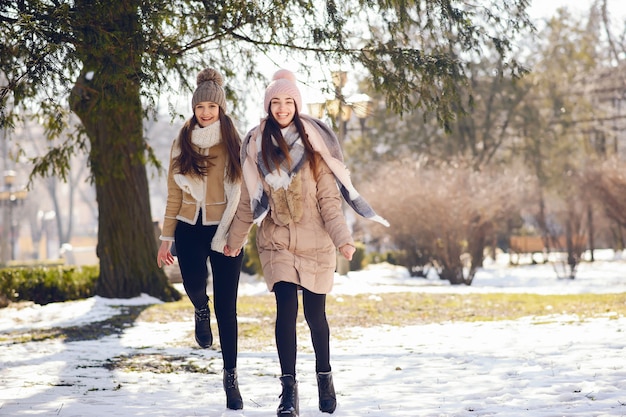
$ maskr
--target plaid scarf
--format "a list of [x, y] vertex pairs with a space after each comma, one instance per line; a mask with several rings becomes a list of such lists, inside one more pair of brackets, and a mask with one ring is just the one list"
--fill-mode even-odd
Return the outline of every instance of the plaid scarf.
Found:
[[[287, 167], [285, 157], [281, 161], [281, 166], [279, 170], [269, 170], [262, 161], [261, 152], [261, 137], [264, 121], [260, 125], [248, 132], [241, 148], [241, 157], [243, 174], [246, 186], [249, 191], [254, 223], [259, 226], [269, 211], [269, 199], [263, 188], [261, 176], [275, 189], [281, 187], [286, 189], [294, 175], [302, 166], [304, 159], [304, 147], [296, 129], [292, 124], [284, 135], [289, 146], [293, 167]], [[335, 176], [339, 188], [343, 197], [356, 213], [364, 217], [389, 227], [388, 221], [375, 213], [373, 209], [354, 187], [351, 182], [349, 170], [345, 167], [340, 144], [334, 132], [323, 122], [307, 115], [299, 115], [302, 121], [309, 140], [314, 150], [320, 154]]]
[[[289, 154], [291, 162], [291, 167], [288, 163], [286, 156], [281, 153], [278, 158], [279, 162], [279, 168], [270, 169], [266, 166], [262, 156], [263, 152], [261, 141], [258, 141], [257, 163], [260, 173], [266, 181], [274, 190], [283, 189], [287, 190], [292, 179], [302, 166], [305, 160], [305, 147], [295, 125], [291, 124], [287, 129], [283, 130], [283, 136], [289, 148]], [[274, 145], [277, 145], [276, 139], [272, 138]]]

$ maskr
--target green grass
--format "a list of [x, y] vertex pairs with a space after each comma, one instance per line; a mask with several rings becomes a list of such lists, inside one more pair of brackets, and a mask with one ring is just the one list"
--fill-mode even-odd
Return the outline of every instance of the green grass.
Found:
[[[388, 293], [389, 294], [330, 295], [327, 300], [327, 314], [333, 337], [348, 333], [343, 331], [353, 327], [368, 327], [380, 325], [400, 326], [457, 321], [487, 321], [512, 320], [527, 316], [543, 318], [543, 322], [550, 321], [549, 316], [555, 314], [577, 315], [578, 320], [597, 317], [626, 317], [626, 293], [614, 294], [541, 295], [533, 294], [511, 294], [505, 293], [469, 294]], [[239, 296], [238, 303], [240, 346], [242, 350], [274, 350], [274, 336], [275, 302], [272, 294], [254, 296]], [[150, 306], [139, 315], [138, 320], [159, 321], [192, 320], [192, 306], [186, 297], [178, 302]], [[308, 330], [300, 306], [299, 337], [308, 337]], [[212, 319], [212, 325], [217, 336], [217, 327]]]
[[329, 316], [335, 321], [350, 326], [369, 326], [382, 324], [396, 326], [426, 323], [435, 323], [453, 321], [485, 321], [510, 320], [528, 316], [544, 316], [554, 314], [575, 314], [582, 318], [604, 316], [610, 313], [621, 316], [626, 315], [626, 293], [618, 294], [539, 295], [535, 294], [515, 294], [501, 293], [479, 294], [435, 294], [413, 293], [392, 293], [373, 296], [368, 295], [342, 296], [339, 303], [338, 299], [330, 300], [328, 306]]

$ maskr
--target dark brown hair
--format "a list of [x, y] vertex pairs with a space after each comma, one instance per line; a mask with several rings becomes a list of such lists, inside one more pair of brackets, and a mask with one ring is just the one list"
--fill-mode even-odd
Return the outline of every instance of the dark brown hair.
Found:
[[[289, 154], [289, 147], [282, 134], [280, 125], [276, 120], [273, 115], [270, 108], [268, 108], [268, 116], [262, 134], [262, 153], [263, 163], [271, 170], [270, 160], [275, 170], [279, 169], [280, 163], [279, 155], [283, 154], [290, 165], [292, 161]], [[317, 173], [317, 160], [315, 157], [315, 152], [309, 140], [304, 128], [302, 121], [296, 107], [293, 122], [302, 140], [305, 150], [305, 157], [314, 173]], [[272, 142], [272, 137], [275, 139], [277, 146]]]
[[[214, 165], [211, 161], [214, 156], [207, 156], [197, 152], [192, 143], [191, 139], [193, 130], [198, 124], [197, 118], [194, 115], [185, 122], [179, 133], [179, 143], [181, 152], [173, 161], [173, 167], [177, 169], [181, 174], [199, 177], [206, 175], [209, 169]], [[226, 145], [227, 153], [226, 176], [232, 182], [236, 182], [240, 180], [242, 176], [241, 164], [239, 155], [240, 153], [241, 139], [230, 117], [224, 113], [220, 106], [219, 113], [221, 136], [222, 142]]]

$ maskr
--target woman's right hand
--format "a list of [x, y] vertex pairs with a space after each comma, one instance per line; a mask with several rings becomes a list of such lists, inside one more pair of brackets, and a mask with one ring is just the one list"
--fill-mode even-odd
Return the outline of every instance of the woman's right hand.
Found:
[[160, 268], [167, 265], [172, 265], [174, 262], [174, 258], [171, 252], [172, 241], [162, 241], [158, 251], [157, 258], [157, 263]]

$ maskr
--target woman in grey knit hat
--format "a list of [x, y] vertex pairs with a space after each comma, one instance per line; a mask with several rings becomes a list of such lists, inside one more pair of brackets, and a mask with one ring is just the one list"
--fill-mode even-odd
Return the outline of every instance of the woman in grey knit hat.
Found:
[[238, 386], [236, 368], [238, 327], [237, 322], [236, 301], [243, 254], [234, 258], [223, 255], [227, 233], [239, 202], [242, 174], [239, 156], [241, 139], [227, 112], [222, 76], [212, 68], [201, 70], [197, 77], [197, 86], [192, 98], [193, 116], [186, 121], [172, 145], [167, 182], [168, 194], [157, 260], [159, 266], [170, 265], [175, 261], [171, 252], [174, 240], [184, 287], [195, 309], [195, 339], [202, 349], [210, 347], [213, 342], [210, 320], [209, 298], [207, 294], [208, 269], [207, 260], [211, 263], [214, 307], [218, 328], [224, 366], [223, 377], [227, 409], [243, 409], [243, 403]]

